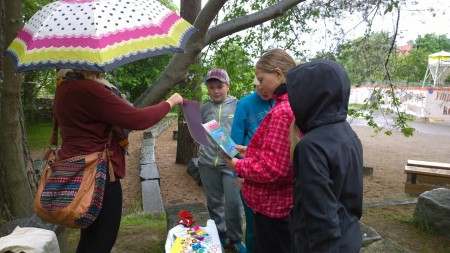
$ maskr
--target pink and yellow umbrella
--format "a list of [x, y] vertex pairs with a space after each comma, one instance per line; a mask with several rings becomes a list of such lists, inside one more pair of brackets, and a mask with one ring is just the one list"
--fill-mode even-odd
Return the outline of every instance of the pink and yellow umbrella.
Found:
[[183, 53], [189, 37], [197, 30], [193, 26], [176, 14], [155, 0], [60, 0], [47, 5], [35, 14], [18, 34], [6, 51], [15, 63], [17, 72], [48, 69], [80, 69], [101, 72], [107, 72], [127, 63], [154, 56], [171, 53]]

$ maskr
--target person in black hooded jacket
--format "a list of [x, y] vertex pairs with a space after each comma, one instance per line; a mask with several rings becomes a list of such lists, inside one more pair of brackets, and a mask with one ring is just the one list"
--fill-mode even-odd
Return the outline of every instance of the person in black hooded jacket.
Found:
[[326, 60], [321, 60], [302, 64], [290, 70], [287, 75], [287, 87], [290, 104], [295, 116], [295, 123], [304, 135], [295, 147], [293, 155], [294, 181], [294, 200], [292, 212], [292, 253], [322, 252], [343, 252], [348, 253], [359, 252], [362, 242], [359, 220], [362, 214], [363, 186], [363, 154], [362, 145], [357, 135], [346, 120], [350, 90], [350, 82], [347, 74], [342, 65], [334, 61]]

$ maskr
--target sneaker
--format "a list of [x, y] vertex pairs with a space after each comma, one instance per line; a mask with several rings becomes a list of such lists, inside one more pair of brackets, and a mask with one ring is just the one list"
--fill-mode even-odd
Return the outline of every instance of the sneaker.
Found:
[[225, 235], [223, 236], [219, 236], [220, 241], [223, 248], [226, 249], [227, 249], [227, 248], [229, 245], [229, 240], [227, 236]]
[[239, 243], [235, 243], [231, 245], [234, 252], [237, 253], [246, 253], [246, 249], [245, 245], [241, 242], [237, 242]]

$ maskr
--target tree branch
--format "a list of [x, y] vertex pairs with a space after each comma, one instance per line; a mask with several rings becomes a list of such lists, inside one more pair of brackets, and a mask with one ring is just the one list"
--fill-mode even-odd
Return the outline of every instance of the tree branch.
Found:
[[226, 36], [246, 29], [258, 25], [275, 18], [281, 16], [288, 10], [292, 8], [298, 4], [306, 0], [283, 0], [267, 8], [255, 13], [239, 17], [229, 21], [223, 23], [209, 29], [207, 38], [206, 45], [208, 45]]
[[189, 40], [184, 54], [176, 54], [169, 63], [164, 71], [151, 87], [144, 91], [139, 98], [137, 98], [134, 104], [137, 107], [142, 107], [158, 103], [162, 99], [179, 83], [184, 81], [187, 77], [188, 69], [195, 59], [201, 52], [204, 47], [228, 35], [241, 31], [282, 15], [288, 10], [304, 0], [283, 0], [261, 11], [249, 15], [245, 15], [212, 28], [208, 29], [213, 21], [220, 11], [227, 0], [209, 0], [197, 17], [193, 25], [199, 30]]
[[134, 106], [138, 107], [142, 107], [158, 103], [162, 99], [169, 93], [171, 89], [179, 83], [184, 81], [187, 76], [189, 66], [200, 53], [205, 46], [205, 38], [209, 27], [227, 0], [209, 0], [197, 17], [193, 25], [198, 29], [198, 32], [192, 35], [187, 44], [184, 54], [177, 54], [173, 57], [164, 71], [151, 87], [150, 87], [139, 96], [134, 103]]

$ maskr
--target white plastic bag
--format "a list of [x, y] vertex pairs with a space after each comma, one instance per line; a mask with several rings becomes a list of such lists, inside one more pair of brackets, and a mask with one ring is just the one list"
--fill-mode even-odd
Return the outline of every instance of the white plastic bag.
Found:
[[[176, 239], [176, 238], [186, 236], [189, 229], [190, 228], [187, 228], [182, 225], [178, 225], [169, 230], [166, 241], [165, 246], [165, 251], [166, 253], [170, 253], [172, 246]], [[218, 233], [217, 228], [214, 221], [210, 219], [207, 223], [206, 227], [200, 227], [203, 228], [208, 234], [208, 236], [212, 245], [216, 246], [214, 252], [215, 253], [222, 253], [222, 250]], [[205, 253], [209, 253], [209, 251], [205, 251]]]
[[12, 233], [6, 236], [0, 238], [0, 253], [8, 251], [14, 252], [37, 253], [60, 253], [58, 242], [56, 235], [53, 231], [38, 228], [30, 227], [16, 227]]

